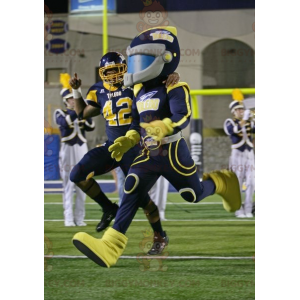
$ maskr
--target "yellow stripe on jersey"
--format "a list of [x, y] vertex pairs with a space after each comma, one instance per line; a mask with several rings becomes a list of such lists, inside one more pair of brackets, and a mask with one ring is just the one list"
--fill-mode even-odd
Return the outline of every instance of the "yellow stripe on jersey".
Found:
[[172, 123], [172, 127], [176, 127], [182, 125], [187, 119], [191, 114], [191, 109], [189, 101], [189, 94], [188, 90], [186, 86], [182, 86], [184, 90], [185, 94], [185, 100], [187, 108], [187, 113], [182, 119], [175, 123], [175, 122]]
[[97, 95], [96, 97], [97, 90], [91, 90], [90, 92], [89, 90], [88, 96], [87, 94], [86, 100], [95, 102], [96, 104], [97, 102]]
[[134, 96], [136, 97], [138, 93], [141, 89], [143, 86], [143, 84], [141, 83], [134, 85]]

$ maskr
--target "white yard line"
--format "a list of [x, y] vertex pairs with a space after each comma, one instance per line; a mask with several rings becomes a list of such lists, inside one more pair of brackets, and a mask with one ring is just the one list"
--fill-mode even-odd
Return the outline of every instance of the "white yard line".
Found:
[[[150, 258], [156, 259], [160, 259], [158, 258], [165, 259], [169, 259], [173, 260], [180, 259], [189, 259], [193, 260], [198, 259], [220, 260], [253, 260], [253, 257], [237, 257], [217, 256], [138, 256], [139, 260], [141, 258], [152, 259]], [[80, 259], [84, 258], [88, 258], [85, 256], [77, 255], [71, 256], [73, 255], [54, 255], [52, 256], [46, 255], [43, 257], [48, 258], [60, 258], [75, 259], [80, 258]], [[119, 258], [126, 259], [137, 259], [137, 256], [122, 256]]]
[[[199, 204], [204, 205], [222, 205], [222, 202], [199, 202]], [[62, 202], [47, 202], [43, 204], [46, 205], [62, 205]], [[195, 203], [186, 203], [188, 202], [178, 203], [176, 202], [177, 205], [188, 205], [195, 206]], [[96, 203], [84, 203], [87, 205], [99, 205]], [[120, 198], [109, 198], [112, 200], [117, 200]], [[168, 205], [174, 205], [174, 203], [165, 203]]]
[[[240, 219], [236, 218], [237, 219], [168, 219], [162, 222], [252, 222], [250, 221], [255, 222], [255, 219], [248, 218], [244, 219]], [[47, 219], [43, 221], [46, 222], [64, 222], [64, 220], [62, 219]], [[147, 220], [143, 219], [133, 219], [133, 222], [148, 222]], [[99, 219], [88, 219], [86, 220], [83, 221], [90, 222], [99, 222]]]
[[[44, 184], [62, 184], [62, 180], [50, 180], [48, 181], [44, 181]], [[115, 183], [115, 181], [113, 180], [96, 180], [97, 183]]]

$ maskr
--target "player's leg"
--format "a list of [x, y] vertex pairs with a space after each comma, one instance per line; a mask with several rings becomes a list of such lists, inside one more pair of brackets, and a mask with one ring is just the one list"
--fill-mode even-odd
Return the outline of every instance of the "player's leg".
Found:
[[62, 180], [63, 190], [63, 198], [64, 218], [64, 222], [65, 226], [75, 226], [74, 220], [73, 209], [73, 191], [74, 185], [70, 180], [69, 178], [71, 169], [71, 164], [72, 146], [62, 143], [60, 153], [60, 171]]
[[[77, 186], [75, 186], [76, 195], [75, 202], [74, 214], [75, 224], [78, 226], [86, 226], [86, 223], [84, 222], [85, 212], [85, 204], [86, 194]], [[75, 147], [75, 152], [76, 160], [74, 165], [76, 165], [83, 157], [88, 151], [86, 143], [85, 143], [80, 146], [81, 145], [74, 145]]]
[[147, 193], [157, 179], [158, 176], [147, 170], [140, 167], [130, 171], [125, 180], [124, 192], [124, 196], [122, 200], [122, 204], [119, 209], [113, 227], [107, 230], [101, 239], [96, 239], [85, 233], [77, 233], [73, 238], [73, 243], [76, 247], [78, 249], [96, 263], [104, 267], [109, 267], [115, 264], [125, 249], [127, 242], [127, 238], [125, 234], [139, 206], [147, 206], [147, 203], [142, 203], [146, 200]]
[[245, 201], [244, 206], [245, 216], [248, 217], [253, 217], [252, 211], [253, 203], [253, 197], [255, 186], [255, 169], [254, 154], [253, 150], [250, 151], [246, 150], [247, 157], [246, 168], [246, 175], [245, 173], [246, 181]]
[[100, 175], [108, 172], [116, 167], [117, 165], [116, 161], [112, 159], [108, 150], [109, 145], [107, 143], [102, 146], [91, 149], [80, 161], [71, 171], [70, 178], [80, 189], [101, 206], [103, 213], [100, 223], [96, 227], [97, 232], [104, 230], [108, 226], [115, 216], [118, 209], [118, 205], [111, 202], [103, 192], [97, 182], [93, 178], [93, 176]]
[[[152, 248], [148, 252], [149, 255], [154, 255], [162, 253], [165, 248], [168, 244], [169, 240], [165, 231], [163, 230], [160, 217], [158, 208], [155, 203], [151, 200], [148, 193], [145, 193], [144, 199], [141, 202], [140, 207], [142, 207], [152, 229], [154, 234], [153, 240], [153, 244]], [[132, 166], [129, 171], [134, 173], [137, 169], [144, 168], [146, 173], [152, 178], [158, 178], [158, 173], [161, 166], [160, 164], [153, 160], [150, 160], [149, 156], [149, 151], [145, 149], [138, 155], [139, 148], [135, 147], [130, 155], [134, 154], [134, 157], [127, 156], [124, 157], [120, 166], [122, 167], [126, 176], [128, 172], [127, 168], [129, 162]], [[145, 185], [145, 190], [148, 190]]]

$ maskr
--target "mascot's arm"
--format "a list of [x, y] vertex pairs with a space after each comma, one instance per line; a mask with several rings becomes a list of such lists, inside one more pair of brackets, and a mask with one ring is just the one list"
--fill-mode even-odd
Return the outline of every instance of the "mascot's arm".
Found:
[[171, 125], [173, 128], [177, 127], [181, 129], [183, 129], [188, 126], [190, 120], [191, 112], [191, 108], [189, 91], [189, 87], [186, 83], [182, 82], [181, 82], [176, 85], [168, 88], [167, 92], [168, 92], [169, 101], [170, 109], [172, 116], [170, 117], [171, 123], [172, 121]]
[[116, 139], [112, 145], [107, 149], [111, 152], [112, 152], [111, 157], [117, 161], [120, 161], [125, 153], [139, 142], [140, 138], [140, 136], [138, 132], [134, 130], [128, 130], [125, 136], [122, 136]]

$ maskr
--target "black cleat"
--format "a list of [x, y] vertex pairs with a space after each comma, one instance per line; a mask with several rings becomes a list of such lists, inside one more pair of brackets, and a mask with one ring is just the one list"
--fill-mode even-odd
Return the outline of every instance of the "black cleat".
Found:
[[107, 228], [111, 222], [115, 217], [117, 213], [119, 207], [118, 205], [114, 203], [112, 209], [103, 213], [101, 220], [96, 227], [96, 231], [99, 232], [100, 232]]
[[153, 244], [151, 250], [149, 250], [147, 254], [150, 255], [156, 255], [161, 254], [168, 245], [169, 241], [169, 239], [165, 231], [164, 230], [165, 236], [166, 237], [163, 237], [158, 233], [155, 232], [154, 235], [154, 239]]

